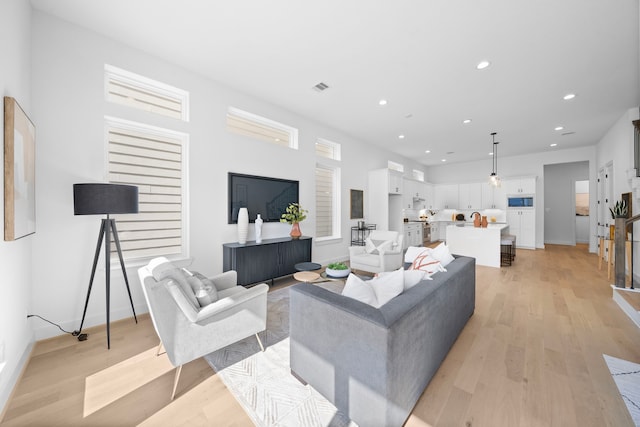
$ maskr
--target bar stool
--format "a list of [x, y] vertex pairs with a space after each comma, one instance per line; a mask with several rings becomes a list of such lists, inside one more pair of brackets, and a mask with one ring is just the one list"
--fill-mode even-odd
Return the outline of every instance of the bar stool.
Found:
[[506, 240], [510, 240], [512, 243], [511, 257], [512, 261], [515, 259], [516, 255], [516, 236], [514, 235], [509, 235], [504, 235], [500, 238]]
[[513, 250], [513, 244], [511, 239], [506, 238], [502, 237], [500, 243], [500, 266], [511, 266], [513, 258], [512, 257], [513, 253], [512, 248]]

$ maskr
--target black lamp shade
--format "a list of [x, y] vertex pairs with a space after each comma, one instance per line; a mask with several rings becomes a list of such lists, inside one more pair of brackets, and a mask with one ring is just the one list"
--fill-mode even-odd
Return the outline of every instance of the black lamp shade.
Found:
[[74, 201], [74, 215], [119, 214], [138, 213], [138, 186], [102, 183], [82, 183], [73, 185]]

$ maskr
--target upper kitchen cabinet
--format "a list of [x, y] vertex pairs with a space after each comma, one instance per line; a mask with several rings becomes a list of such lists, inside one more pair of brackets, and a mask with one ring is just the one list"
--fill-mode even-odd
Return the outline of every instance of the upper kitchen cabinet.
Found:
[[425, 183], [423, 182], [405, 178], [403, 181], [403, 208], [408, 209], [424, 209], [426, 206], [425, 201], [426, 197], [425, 190]]
[[434, 196], [434, 185], [429, 183], [424, 183], [424, 190], [425, 208], [428, 209], [432, 210], [436, 209], [435, 201]]
[[[402, 232], [402, 203], [403, 199], [401, 194], [395, 193], [396, 189], [401, 190], [402, 186], [402, 177], [398, 174], [386, 169], [371, 170], [368, 175], [368, 208], [367, 223], [376, 224], [376, 228], [380, 230], [389, 230]], [[398, 186], [390, 187], [391, 181], [391, 175], [400, 176], [400, 183]], [[394, 190], [393, 194], [390, 190]]]
[[503, 186], [505, 189], [505, 195], [516, 194], [536, 194], [536, 177], [523, 177], [521, 178], [510, 178], [503, 181]]
[[458, 184], [444, 184], [434, 186], [435, 208], [438, 209], [454, 209], [458, 207], [459, 200], [458, 195]]
[[401, 173], [386, 169], [388, 176], [388, 194], [403, 194], [403, 177]]
[[506, 197], [505, 184], [500, 187], [495, 187], [487, 183], [482, 184], [482, 209], [506, 209]]
[[478, 209], [478, 210], [482, 208], [482, 184], [478, 183], [472, 183], [470, 184], [459, 184], [458, 189], [458, 209]]

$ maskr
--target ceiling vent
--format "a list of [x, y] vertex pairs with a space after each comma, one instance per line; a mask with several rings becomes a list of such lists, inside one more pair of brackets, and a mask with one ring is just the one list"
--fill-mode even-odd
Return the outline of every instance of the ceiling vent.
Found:
[[567, 132], [560, 134], [563, 136], [572, 135], [576, 133], [573, 131], [569, 132]]
[[322, 82], [321, 82], [312, 87], [314, 90], [318, 92], [322, 92], [325, 90], [329, 88], [330, 87], [326, 84]]

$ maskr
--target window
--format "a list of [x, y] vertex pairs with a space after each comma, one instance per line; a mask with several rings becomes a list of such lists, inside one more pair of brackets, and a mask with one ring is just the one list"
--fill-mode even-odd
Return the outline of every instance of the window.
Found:
[[105, 96], [108, 101], [120, 104], [185, 121], [189, 120], [188, 112], [189, 98], [188, 92], [148, 78], [105, 64]]
[[315, 173], [316, 177], [316, 239], [329, 238], [336, 238], [340, 236], [339, 215], [339, 182], [340, 168], [321, 164], [317, 164]]
[[[186, 227], [186, 181], [185, 177], [188, 135], [169, 130], [112, 118], [105, 118], [108, 153], [108, 180], [113, 183], [135, 185], [139, 188], [139, 214], [116, 216], [119, 236], [125, 259], [174, 255], [187, 256]], [[116, 249], [112, 245], [112, 255]]]
[[260, 116], [237, 109], [229, 106], [227, 116], [227, 129], [231, 132], [242, 135], [269, 142], [278, 145], [294, 149], [298, 149], [298, 130], [294, 128]]
[[388, 169], [393, 170], [399, 172], [404, 172], [404, 167], [403, 165], [389, 160], [388, 163]]
[[418, 181], [423, 181], [424, 183], [424, 172], [421, 172], [423, 171], [413, 169], [412, 172], [412, 178]]
[[341, 160], [341, 148], [340, 144], [319, 138], [315, 145], [315, 150], [317, 156], [339, 161]]

